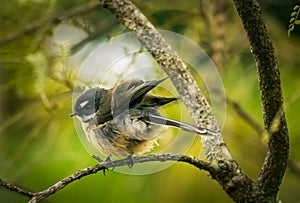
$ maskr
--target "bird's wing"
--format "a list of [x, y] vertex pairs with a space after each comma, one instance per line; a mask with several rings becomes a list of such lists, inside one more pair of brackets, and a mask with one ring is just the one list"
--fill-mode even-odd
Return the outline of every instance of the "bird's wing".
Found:
[[151, 114], [153, 113], [149, 112], [145, 114], [143, 118], [144, 121], [149, 123], [161, 125], [166, 125], [174, 127], [179, 128], [188, 132], [192, 133], [196, 133], [202, 135], [210, 135], [214, 136], [218, 135], [218, 132], [205, 128], [200, 127], [196, 127], [192, 125], [182, 122], [166, 118], [156, 114]]
[[155, 96], [148, 94], [147, 93], [144, 97], [143, 101], [139, 104], [138, 103], [137, 108], [142, 108], [153, 107], [157, 107], [162, 106], [178, 99], [173, 97], [174, 98], [163, 97]]
[[106, 90], [104, 91], [99, 88], [96, 92], [96, 96], [95, 97], [97, 98], [96, 103], [97, 106], [99, 107], [96, 113], [96, 117], [97, 119], [98, 125], [102, 124], [108, 121], [112, 118], [111, 107], [112, 90]]
[[115, 116], [119, 114], [125, 110], [133, 107], [141, 103], [145, 95], [151, 90], [156, 87], [159, 83], [163, 82], [166, 78], [159, 80], [145, 81], [137, 79], [129, 80], [122, 83], [115, 88], [112, 98], [112, 105], [113, 115]]

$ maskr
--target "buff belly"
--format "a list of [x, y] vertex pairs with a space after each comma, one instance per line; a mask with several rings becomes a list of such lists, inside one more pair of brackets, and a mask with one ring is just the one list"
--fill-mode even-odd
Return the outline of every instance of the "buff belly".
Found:
[[151, 151], [157, 145], [157, 138], [161, 133], [164, 128], [160, 125], [150, 124], [145, 122], [141, 120], [130, 117], [126, 117], [118, 116], [116, 118], [98, 126], [94, 124], [90, 123], [83, 123], [82, 125], [88, 140], [103, 154], [107, 156], [120, 156], [125, 157], [125, 156], [141, 154]]

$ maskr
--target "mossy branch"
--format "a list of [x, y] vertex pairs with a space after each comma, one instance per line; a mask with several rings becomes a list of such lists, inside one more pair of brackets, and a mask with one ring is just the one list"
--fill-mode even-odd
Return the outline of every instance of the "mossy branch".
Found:
[[[261, 93], [261, 99], [263, 107], [264, 128], [269, 134], [269, 146], [267, 155], [261, 171], [256, 183], [262, 190], [264, 193], [273, 195], [272, 199], [276, 202], [277, 193], [287, 166], [289, 150], [289, 142], [287, 126], [283, 105], [283, 100], [281, 87], [280, 74], [273, 45], [268, 35], [266, 26], [264, 22], [258, 2], [255, 0], [234, 0], [235, 5], [243, 24], [244, 28], [247, 33], [253, 55], [256, 61]], [[277, 123], [276, 128], [274, 128], [274, 123]]]

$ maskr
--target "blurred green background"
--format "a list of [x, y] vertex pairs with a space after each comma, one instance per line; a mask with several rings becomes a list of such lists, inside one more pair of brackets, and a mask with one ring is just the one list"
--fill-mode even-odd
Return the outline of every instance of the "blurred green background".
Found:
[[[72, 94], [77, 72], [85, 56], [91, 51], [94, 44], [127, 31], [108, 10], [100, 8], [93, 9], [66, 19], [59, 23], [46, 20], [77, 6], [83, 6], [88, 3], [82, 0], [68, 1], [17, 0], [7, 1], [1, 0], [0, 15], [0, 39], [10, 34], [40, 23], [39, 28], [28, 34], [24, 33], [16, 39], [0, 44], [0, 178], [33, 191], [41, 191], [66, 176], [80, 169], [96, 164], [82, 145], [75, 130], [73, 120], [69, 116], [72, 109]], [[262, 128], [262, 112], [255, 63], [251, 54], [247, 39], [231, 0], [191, 0], [183, 3], [179, 0], [167, 1], [154, 0], [150, 1], [134, 0], [135, 4], [141, 9], [157, 28], [172, 31], [185, 36], [200, 45], [213, 60], [221, 75], [228, 99], [226, 119], [223, 135], [230, 151], [245, 172], [251, 177], [255, 178], [259, 171], [265, 155], [267, 140], [239, 116], [231, 101], [238, 103]], [[177, 163], [164, 170], [154, 174], [139, 176], [131, 176], [109, 171], [106, 177], [100, 172], [75, 182], [48, 198], [44, 202], [159, 202], [232, 202], [217, 183], [210, 178], [207, 173], [182, 163]], [[293, 162], [300, 168], [300, 128], [299, 123], [300, 101], [300, 54], [299, 27], [295, 28], [290, 37], [286, 36], [290, 17], [295, 1], [277, 1], [261, 1], [263, 13], [273, 42], [275, 47], [281, 73], [283, 91], [291, 144], [290, 156]], [[300, 171], [288, 169], [280, 189], [279, 198], [284, 202], [300, 202]], [[28, 198], [0, 187], [0, 203], [28, 202]], [[201, 145], [198, 138], [187, 154], [196, 155]], [[86, 48], [78, 58], [74, 57], [82, 48]], [[61, 34], [57, 28], [62, 25], [66, 26]]]

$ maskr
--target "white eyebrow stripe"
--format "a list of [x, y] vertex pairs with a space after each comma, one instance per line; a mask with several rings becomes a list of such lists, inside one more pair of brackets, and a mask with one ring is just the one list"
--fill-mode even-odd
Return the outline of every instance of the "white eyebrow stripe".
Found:
[[83, 101], [83, 102], [79, 104], [81, 108], [82, 108], [88, 104], [90, 102], [87, 100], [85, 101]]

